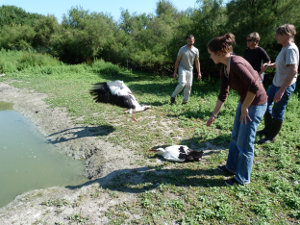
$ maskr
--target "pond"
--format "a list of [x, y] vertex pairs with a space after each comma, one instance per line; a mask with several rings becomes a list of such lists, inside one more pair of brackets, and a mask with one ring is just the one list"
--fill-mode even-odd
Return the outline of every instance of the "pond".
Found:
[[48, 143], [45, 137], [37, 130], [35, 126], [20, 113], [12, 109], [12, 103], [0, 102], [0, 185], [0, 208], [11, 201], [18, 195], [31, 190], [55, 186], [76, 185], [88, 181], [83, 175], [84, 171], [84, 163], [78, 160], [74, 160], [64, 155], [57, 150], [54, 145]]

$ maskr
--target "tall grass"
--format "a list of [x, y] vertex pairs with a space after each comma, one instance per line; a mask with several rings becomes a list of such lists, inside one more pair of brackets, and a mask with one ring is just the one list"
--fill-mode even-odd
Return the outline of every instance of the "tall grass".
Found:
[[121, 72], [121, 68], [120, 67], [109, 62], [106, 62], [102, 60], [95, 60], [92, 65], [92, 69], [95, 73], [111, 75], [117, 75]]
[[51, 56], [46, 54], [42, 54], [31, 52], [25, 52], [10, 50], [4, 50], [3, 48], [0, 52], [0, 73], [14, 72], [26, 69], [27, 68], [35, 67], [48, 66], [52, 66], [61, 65], [61, 62]]

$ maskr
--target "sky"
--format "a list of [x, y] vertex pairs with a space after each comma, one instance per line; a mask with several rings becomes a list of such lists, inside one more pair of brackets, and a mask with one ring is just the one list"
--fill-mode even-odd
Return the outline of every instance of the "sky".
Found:
[[[62, 22], [63, 14], [67, 14], [69, 10], [73, 7], [79, 6], [86, 10], [90, 12], [103, 12], [108, 14], [112, 16], [116, 22], [120, 19], [121, 9], [127, 9], [131, 14], [134, 13], [140, 14], [145, 13], [155, 13], [156, 5], [159, 0], [45, 0], [0, 0], [0, 6], [5, 5], [11, 5], [19, 7], [26, 11], [26, 12], [35, 13], [46, 15], [54, 15], [58, 20], [58, 22]], [[197, 7], [196, 0], [169, 0], [177, 10], [183, 11], [188, 8], [192, 8]]]

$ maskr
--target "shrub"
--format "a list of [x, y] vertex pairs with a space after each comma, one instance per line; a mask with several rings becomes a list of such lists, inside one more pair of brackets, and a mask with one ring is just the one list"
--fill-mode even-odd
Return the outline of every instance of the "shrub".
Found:
[[108, 62], [106, 62], [102, 60], [97, 60], [92, 64], [92, 68], [94, 72], [102, 74], [111, 75], [116, 75], [120, 73], [121, 72], [121, 68], [118, 66]]
[[3, 49], [0, 52], [0, 73], [4, 73], [13, 72], [17, 71], [17, 61], [16, 59], [20, 56], [20, 52], [16, 51], [7, 51]]
[[60, 64], [58, 63], [60, 62], [56, 59], [48, 55], [35, 53], [30, 52], [27, 52], [23, 53], [19, 60], [18, 67], [19, 70], [22, 70], [29, 67], [42, 66], [52, 66]]

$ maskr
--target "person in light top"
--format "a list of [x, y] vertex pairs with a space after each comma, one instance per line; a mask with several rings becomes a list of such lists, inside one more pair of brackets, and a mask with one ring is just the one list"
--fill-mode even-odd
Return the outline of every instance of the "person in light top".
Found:
[[274, 77], [272, 83], [267, 92], [268, 98], [268, 104], [266, 113], [264, 116], [265, 128], [257, 133], [261, 136], [266, 136], [258, 142], [261, 144], [274, 141], [282, 126], [283, 121], [285, 112], [289, 99], [291, 95], [294, 91], [296, 87], [296, 83], [298, 74], [299, 56], [299, 52], [298, 48], [294, 42], [294, 37], [296, 34], [295, 26], [290, 24], [285, 24], [277, 28], [275, 37], [278, 43], [278, 44], [282, 45], [282, 48], [276, 59], [275, 63], [264, 63], [262, 70], [263, 71], [268, 68], [276, 68], [276, 72]]
[[175, 89], [171, 96], [170, 102], [174, 105], [176, 97], [184, 88], [184, 98], [182, 102], [182, 104], [186, 104], [188, 101], [190, 96], [193, 79], [193, 65], [195, 61], [196, 68], [198, 72], [198, 76], [197, 77], [199, 81], [201, 79], [201, 75], [199, 57], [199, 53], [198, 48], [194, 47], [195, 39], [193, 35], [189, 35], [187, 38], [187, 44], [181, 47], [178, 53], [177, 58], [175, 63], [175, 67], [173, 75], [174, 79], [176, 79], [177, 75], [177, 71], [178, 69], [179, 76], [178, 80], [178, 84]]

